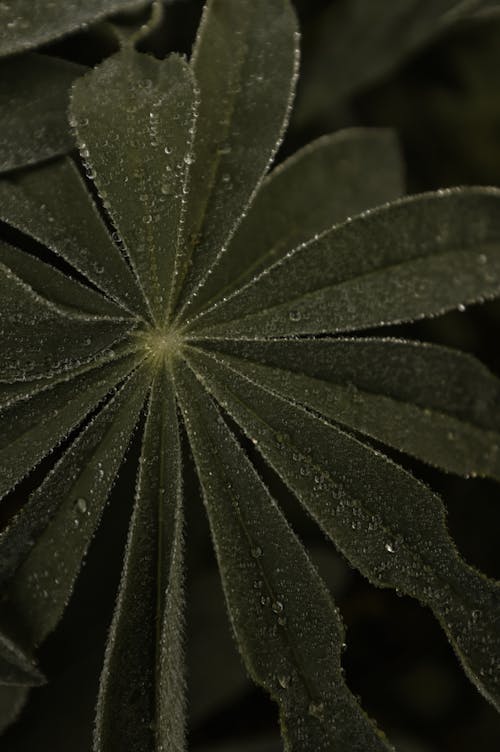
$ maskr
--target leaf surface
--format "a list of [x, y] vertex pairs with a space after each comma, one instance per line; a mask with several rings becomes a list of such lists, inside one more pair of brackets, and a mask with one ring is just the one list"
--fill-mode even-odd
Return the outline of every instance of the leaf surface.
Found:
[[79, 29], [108, 15], [124, 9], [138, 7], [138, 0], [86, 0], [82, 4], [81, 0], [31, 0], [27, 5], [26, 0], [10, 0], [0, 5], [0, 56], [11, 55], [49, 42]]
[[500, 192], [495, 189], [469, 188], [413, 196], [369, 212], [331, 230], [303, 245], [274, 265], [235, 295], [199, 318], [191, 327], [196, 333], [239, 338], [341, 332], [412, 320], [439, 314], [462, 305], [494, 296], [500, 289]]
[[325, 136], [311, 143], [273, 170], [263, 183], [247, 213], [217, 265], [198, 295], [197, 306], [215, 296], [219, 297], [242, 285], [265, 268], [304, 242], [352, 216], [372, 207], [400, 197], [404, 192], [401, 155], [394, 133], [387, 130], [353, 128]]
[[33, 646], [40, 644], [53, 629], [60, 618], [69, 599], [82, 562], [100, 519], [140, 414], [150, 382], [150, 368], [145, 365], [130, 377], [107, 405], [90, 423], [66, 452], [12, 523], [19, 531], [17, 537], [25, 557], [19, 567], [19, 547], [11, 560], [5, 607], [15, 618], [26, 642]]
[[209, 0], [205, 7], [191, 63], [199, 88], [199, 123], [195, 139], [187, 203], [185, 234], [186, 246], [178, 259], [177, 291], [181, 294], [180, 304], [184, 303], [197, 289], [227, 244], [259, 186], [280, 144], [288, 118], [295, 86], [298, 61], [297, 21], [289, 0], [242, 0], [236, 3], [219, 0]]
[[36, 169], [25, 171], [9, 180], [0, 180], [0, 218], [22, 232], [32, 237], [63, 258], [97, 287], [129, 310], [144, 317], [148, 315], [146, 304], [137, 283], [122, 253], [112, 238], [100, 216], [85, 184], [72, 160], [65, 158], [42, 165]]
[[24, 380], [53, 371], [67, 370], [82, 363], [110, 347], [129, 333], [131, 326], [125, 319], [106, 318], [82, 314], [77, 315], [48, 303], [4, 265], [0, 263], [0, 296], [2, 300], [2, 317], [0, 325], [0, 348], [3, 358], [3, 371], [0, 378], [4, 380]]
[[193, 76], [187, 63], [180, 56], [172, 55], [163, 61], [126, 49], [103, 63], [74, 85], [71, 109], [77, 131], [81, 156], [87, 160], [94, 180], [132, 261], [156, 320], [163, 321], [168, 303], [169, 290], [173, 280], [175, 256], [178, 250], [183, 217], [188, 166], [191, 160], [191, 143], [195, 120], [195, 96]]
[[376, 585], [393, 588], [417, 598], [433, 610], [446, 632], [463, 665], [464, 670], [484, 696], [498, 709], [500, 705], [500, 634], [498, 627], [500, 616], [500, 584], [486, 578], [461, 559], [446, 529], [444, 507], [440, 499], [424, 485], [386, 457], [339, 429], [286, 400], [274, 395], [220, 362], [198, 350], [189, 352], [189, 359], [205, 384], [254, 442], [258, 449], [353, 565]]
[[340, 665], [344, 633], [341, 620], [327, 590], [298, 541], [209, 396], [187, 370], [179, 367], [176, 372], [176, 381], [188, 433], [201, 483], [229, 611], [240, 649], [253, 679], [266, 688], [280, 707], [282, 729], [287, 750], [305, 752], [338, 748], [348, 752], [356, 750], [389, 750], [388, 746], [364, 714], [344, 683]]
[[301, 123], [323, 111], [326, 101], [329, 107], [355, 94], [361, 89], [393, 70], [420, 47], [437, 37], [455, 24], [492, 4], [486, 0], [401, 0], [396, 3], [387, 3], [383, 0], [340, 0], [331, 6], [319, 17], [317, 27], [314, 27], [315, 38], [309, 61], [308, 82], [298, 103], [298, 116]]
[[20, 402], [4, 409], [1, 414], [2, 430], [0, 437], [0, 465], [2, 469], [0, 480], [0, 499], [10, 490], [80, 422], [106, 395], [113, 387], [127, 376], [137, 364], [139, 357], [135, 355], [128, 355], [106, 365], [99, 364], [96, 369], [61, 382], [51, 388], [37, 394], [31, 399]]
[[85, 72], [84, 67], [61, 59], [40, 54], [29, 53], [22, 56], [0, 62], [0, 111], [2, 119], [2, 131], [0, 139], [0, 172], [16, 169], [71, 151], [74, 145], [67, 118], [67, 109], [69, 101], [69, 91], [74, 80]]
[[26, 655], [26, 653], [5, 634], [0, 631], [0, 685], [13, 686], [36, 686], [44, 683], [44, 678], [36, 666], [32, 658]]
[[28, 697], [29, 688], [24, 686], [4, 686], [0, 685], [0, 733], [3, 733], [13, 723], [17, 720]]
[[102, 673], [95, 731], [95, 752], [109, 752], [132, 748], [137, 752], [185, 749], [184, 714], [183, 619], [183, 524], [180, 443], [175, 399], [170, 376], [162, 368], [156, 377], [149, 404], [144, 437], [135, 508], [131, 522], [122, 579]]
[[277, 394], [310, 408], [324, 416], [447, 471], [462, 475], [483, 475], [500, 479], [500, 381], [474, 358], [460, 352], [421, 343], [372, 338], [345, 340], [283, 340], [241, 343], [219, 341], [215, 346], [237, 370]]
[[124, 310], [100, 294], [74, 280], [38, 258], [4, 242], [0, 241], [0, 263], [6, 267], [34, 291], [37, 295], [69, 312], [78, 313], [94, 316], [121, 318], [127, 314]]

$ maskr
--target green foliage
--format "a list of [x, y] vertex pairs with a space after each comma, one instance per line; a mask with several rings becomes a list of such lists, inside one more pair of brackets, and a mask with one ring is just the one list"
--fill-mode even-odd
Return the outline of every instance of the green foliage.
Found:
[[[289, 0], [208, 0], [190, 63], [175, 54], [162, 61], [136, 51], [131, 43], [74, 82], [70, 115], [87, 181], [69, 156], [12, 175], [0, 181], [0, 219], [14, 230], [12, 243], [0, 243], [2, 373], [0, 379], [0, 496], [6, 496], [55, 449], [54, 465], [0, 535], [0, 578], [3, 605], [0, 640], [0, 702], [6, 724], [18, 713], [26, 687], [44, 681], [31, 656], [59, 622], [135, 431], [143, 431], [140, 465], [122, 576], [101, 679], [94, 741], [96, 752], [185, 750], [184, 643], [184, 472], [189, 448], [200, 482], [233, 631], [249, 674], [278, 703], [285, 748], [294, 752], [387, 750], [393, 748], [348, 688], [340, 666], [345, 636], [341, 616], [309, 557], [244, 448], [247, 438], [348, 560], [374, 584], [411, 595], [434, 612], [472, 682], [496, 708], [500, 708], [500, 586], [462, 561], [447, 531], [443, 504], [437, 495], [372, 444], [371, 438], [452, 473], [500, 478], [500, 382], [474, 358], [437, 346], [362, 334], [365, 329], [432, 316], [500, 293], [500, 191], [473, 187], [405, 198], [397, 143], [389, 132], [354, 129], [319, 139], [268, 173], [287, 124], [297, 75], [298, 27]], [[13, 38], [20, 50], [46, 38], [43, 24], [35, 36]], [[70, 30], [62, 12], [59, 25], [47, 24], [52, 38]], [[94, 3], [95, 17], [128, 3]], [[44, 261], [31, 254], [33, 240], [49, 249]]]

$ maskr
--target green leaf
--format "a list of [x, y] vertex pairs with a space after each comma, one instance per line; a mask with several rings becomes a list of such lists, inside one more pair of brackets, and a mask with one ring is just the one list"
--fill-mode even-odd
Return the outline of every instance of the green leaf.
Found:
[[[239, 343], [221, 341], [215, 345], [216, 349], [228, 354], [223, 359], [252, 380], [286, 398], [313, 409], [324, 416], [447, 471], [466, 476], [483, 475], [500, 479], [500, 381], [475, 359], [460, 352], [421, 343], [372, 338], [345, 340], [285, 340]], [[240, 357], [231, 356], [232, 351]]]
[[468, 676], [491, 704], [500, 709], [500, 652], [498, 624], [500, 617], [500, 584], [487, 579], [461, 559], [446, 529], [444, 507], [438, 496], [392, 461], [339, 429], [286, 400], [274, 395], [202, 351], [189, 350], [189, 360], [204, 383], [249, 436], [263, 455], [353, 565], [377, 586], [390, 587], [417, 598], [432, 609], [444, 628]]
[[388, 3], [384, 0], [339, 0], [326, 8], [313, 29], [315, 45], [310, 45], [309, 67], [307, 71], [307, 84], [298, 103], [297, 117], [301, 123], [324, 111], [326, 105], [331, 108], [391, 71], [420, 47], [428, 43], [451, 27], [457, 22], [472, 15], [491, 4], [488, 0], [410, 0], [400, 0], [396, 3]]
[[71, 159], [61, 159], [24, 172], [8, 180], [0, 180], [0, 218], [22, 232], [32, 237], [62, 257], [96, 286], [127, 309], [144, 317], [148, 315], [146, 303], [139, 289], [136, 281], [124, 257], [108, 232], [86, 187]]
[[36, 666], [33, 660], [17, 645], [5, 634], [0, 631], [0, 685], [17, 686], [36, 686], [44, 683], [45, 679]]
[[0, 732], [2, 735], [8, 727], [17, 720], [28, 697], [29, 688], [24, 686], [4, 686], [0, 685]]
[[345, 684], [340, 665], [344, 632], [341, 620], [327, 590], [297, 539], [209, 396], [183, 366], [176, 369], [176, 384], [194, 457], [201, 483], [231, 620], [244, 660], [254, 680], [265, 687], [280, 707], [282, 729], [287, 750], [301, 752], [333, 749], [352, 750], [388, 750], [388, 746], [364, 714]]
[[410, 197], [369, 212], [331, 230], [301, 246], [237, 293], [191, 324], [191, 330], [203, 335], [241, 338], [341, 332], [413, 320], [438, 314], [462, 305], [494, 296], [500, 291], [500, 190], [484, 188], [467, 188]]
[[86, 0], [82, 4], [81, 0], [30, 0], [28, 5], [25, 0], [10, 0], [0, 5], [0, 56], [9, 55], [45, 44], [77, 30], [110, 14], [140, 5], [140, 0]]
[[190, 173], [185, 229], [185, 248], [177, 260], [178, 290], [181, 305], [194, 293], [226, 246], [259, 187], [281, 141], [288, 119], [298, 69], [298, 39], [296, 18], [289, 0], [241, 0], [229, 3], [224, 0], [209, 0], [205, 6], [191, 63], [199, 88], [200, 103], [199, 121], [194, 144], [193, 162]]
[[183, 524], [180, 444], [175, 401], [170, 374], [161, 369], [155, 380], [148, 408], [135, 507], [131, 523], [120, 590], [108, 644], [98, 700], [95, 739], [95, 752], [111, 752], [130, 748], [137, 752], [166, 749], [185, 750], [184, 713], [184, 681], [182, 636], [183, 614]]
[[243, 285], [269, 265], [312, 237], [369, 208], [400, 197], [404, 192], [401, 156], [395, 136], [390, 130], [356, 129], [342, 131], [319, 139], [304, 148], [273, 170], [263, 183], [245, 218], [239, 226], [225, 253], [197, 297], [197, 307], [216, 296], [220, 297]]
[[68, 379], [35, 395], [31, 399], [22, 401], [4, 409], [0, 415], [2, 430], [0, 438], [0, 465], [3, 471], [0, 480], [0, 499], [10, 490], [82, 420], [105, 396], [112, 388], [129, 374], [137, 364], [140, 356], [131, 354], [120, 358], [105, 365], [100, 364], [95, 369], [72, 378], [72, 374], [68, 374]]
[[0, 350], [4, 358], [2, 379], [7, 380], [23, 380], [52, 371], [68, 370], [95, 356], [101, 351], [110, 347], [125, 336], [131, 327], [131, 321], [72, 313], [49, 303], [38, 295], [4, 265], [0, 263], [0, 297], [2, 301], [2, 318], [0, 332]]
[[138, 351], [137, 343], [127, 340], [116, 345], [113, 350], [106, 350], [91, 360], [82, 364], [68, 372], [58, 372], [23, 381], [5, 382], [0, 382], [0, 411], [11, 407], [16, 403], [30, 399], [42, 392], [83, 374], [93, 371], [97, 372], [99, 368]]
[[54, 628], [61, 616], [70, 596], [83, 559], [96, 529], [139, 417], [150, 384], [151, 372], [149, 366], [142, 366], [131, 376], [107, 405], [90, 423], [59, 461], [53, 470], [11, 524], [21, 529], [17, 536], [24, 550], [25, 557], [20, 566], [12, 567], [13, 575], [6, 590], [4, 609], [15, 616], [25, 641], [32, 646], [38, 645]]
[[194, 81], [189, 66], [181, 57], [173, 55], [162, 61], [127, 49], [108, 60], [76, 83], [73, 91], [71, 110], [79, 141], [81, 156], [88, 161], [89, 169], [131, 259], [157, 322], [161, 322], [166, 312], [169, 291], [173, 278], [175, 257], [180, 243], [188, 167], [191, 160], [191, 145], [195, 114]]
[[85, 71], [84, 67], [61, 59], [40, 54], [29, 53], [20, 57], [0, 62], [0, 110], [2, 121], [2, 135], [0, 141], [0, 172], [16, 169], [71, 151], [74, 147], [74, 143], [67, 120], [67, 109], [69, 101], [69, 90], [75, 79]]
[[108, 299], [74, 280], [33, 256], [5, 243], [0, 240], [0, 263], [11, 271], [37, 294], [49, 302], [70, 312], [94, 316], [113, 317], [121, 317], [126, 316], [126, 312]]

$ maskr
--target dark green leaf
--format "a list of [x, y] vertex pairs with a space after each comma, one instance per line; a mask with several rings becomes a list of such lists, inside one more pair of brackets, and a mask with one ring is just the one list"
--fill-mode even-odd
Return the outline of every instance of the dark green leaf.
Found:
[[324, 585], [298, 541], [209, 396], [185, 368], [176, 370], [176, 383], [193, 452], [201, 482], [230, 615], [242, 654], [253, 679], [263, 686], [280, 705], [281, 723], [287, 750], [301, 752], [338, 749], [348, 752], [356, 750], [388, 750], [388, 746], [364, 714], [345, 684], [341, 670], [341, 656], [344, 632], [340, 617]]
[[241, 286], [267, 266], [284, 256], [303, 242], [360, 212], [399, 197], [404, 193], [401, 156], [394, 134], [388, 130], [365, 129], [350, 129], [323, 137], [312, 143], [278, 166], [264, 181], [247, 215], [240, 225], [217, 266], [198, 295], [197, 306], [215, 296], [220, 297]]
[[135, 508], [131, 524], [120, 590], [108, 644], [98, 703], [95, 737], [95, 752], [108, 752], [132, 749], [137, 752], [185, 749], [184, 716], [184, 678], [182, 636], [183, 616], [183, 523], [180, 446], [175, 399], [170, 375], [161, 369], [154, 384], [147, 416]]
[[2, 381], [24, 380], [53, 371], [68, 370], [95, 356], [123, 338], [131, 328], [131, 324], [125, 319], [101, 317], [82, 314], [74, 314], [60, 307], [48, 303], [4, 265], [0, 263], [0, 297], [2, 301], [2, 317], [0, 327], [0, 349], [3, 359]]
[[432, 609], [441, 623], [458, 655], [467, 674], [487, 699], [500, 709], [500, 634], [497, 626], [500, 616], [500, 584], [487, 579], [461, 559], [447, 532], [443, 503], [429, 489], [387, 458], [336, 427], [258, 386], [212, 356], [192, 350], [188, 356], [197, 372], [219, 401], [239, 423], [265, 457], [349, 560], [355, 566], [376, 585], [394, 588], [417, 598]]
[[205, 7], [191, 63], [199, 86], [200, 106], [187, 201], [185, 236], [186, 246], [178, 260], [178, 290], [181, 295], [181, 305], [195, 291], [227, 244], [259, 186], [280, 144], [287, 121], [294, 91], [298, 64], [297, 22], [289, 0], [241, 0], [237, 2], [209, 0]]
[[8, 55], [41, 45], [84, 27], [88, 24], [115, 12], [140, 5], [140, 0], [73, 0], [32, 0], [28, 3], [24, 0], [9, 0], [0, 4], [0, 56]]
[[500, 381], [475, 359], [462, 353], [435, 346], [395, 340], [378, 340], [374, 338], [346, 340], [285, 340], [239, 343], [221, 341], [215, 346], [222, 352], [244, 355], [245, 359], [230, 357], [224, 358], [246, 376], [280, 395], [313, 409], [327, 417], [448, 471], [463, 475], [485, 475], [500, 479]]
[[138, 348], [137, 344], [126, 339], [124, 342], [117, 344], [113, 350], [106, 350], [93, 359], [74, 368], [69, 372], [58, 372], [23, 381], [5, 382], [0, 382], [0, 410], [4, 410], [19, 402], [30, 399], [42, 392], [85, 373], [92, 371], [97, 372], [97, 369], [130, 354], [137, 352]]
[[443, 33], [458, 21], [470, 16], [491, 4], [488, 0], [411, 0], [399, 0], [389, 3], [385, 0], [340, 0], [327, 7], [319, 19], [311, 55], [307, 80], [308, 84], [298, 105], [298, 117], [302, 121], [324, 110], [326, 104], [330, 108], [392, 70], [419, 47]]
[[19, 686], [32, 686], [44, 683], [44, 678], [36, 666], [32, 658], [26, 655], [25, 652], [8, 637], [0, 631], [0, 685]]
[[74, 378], [69, 373], [67, 380], [37, 394], [31, 399], [22, 401], [4, 409], [0, 415], [2, 426], [2, 432], [0, 438], [0, 465], [2, 472], [0, 479], [0, 499], [18, 482], [74, 428], [105, 396], [112, 388], [129, 374], [138, 362], [140, 355], [127, 355], [103, 366], [100, 362], [97, 368]]
[[27, 699], [29, 688], [22, 686], [4, 686], [0, 685], [0, 733], [3, 733], [18, 717]]
[[189, 66], [182, 58], [172, 55], [162, 62], [127, 48], [75, 83], [72, 99], [72, 112], [78, 136], [82, 157], [88, 161], [93, 178], [133, 263], [157, 323], [163, 322], [173, 277], [175, 257], [180, 245], [188, 166], [191, 160], [191, 146], [195, 113], [194, 81]]
[[[33, 646], [38, 645], [55, 627], [68, 601], [91, 539], [99, 522], [106, 502], [122, 462], [145, 399], [151, 376], [150, 368], [146, 364], [131, 376], [108, 404], [86, 428], [57, 464], [53, 470], [11, 524], [15, 529], [10, 540], [17, 538], [19, 546], [15, 548], [11, 562], [11, 578], [6, 591], [5, 610], [14, 615], [26, 641]], [[25, 557], [19, 567], [20, 551]], [[4, 536], [10, 536], [8, 528]]]
[[464, 304], [495, 296], [500, 290], [500, 191], [493, 189], [457, 189], [407, 198], [367, 213], [329, 231], [305, 244], [269, 269], [240, 292], [197, 320], [191, 328], [199, 334], [237, 338], [340, 332], [411, 320], [441, 313]]
[[41, 261], [35, 257], [5, 243], [0, 240], [0, 262], [12, 272], [35, 292], [39, 296], [71, 313], [83, 313], [95, 316], [114, 317], [121, 317], [126, 316], [126, 312], [108, 299], [88, 287], [84, 286], [57, 270], [52, 266]]
[[29, 53], [20, 57], [0, 62], [0, 111], [2, 126], [0, 141], [0, 172], [26, 166], [69, 151], [74, 148], [74, 142], [69, 129], [67, 114], [70, 87], [75, 79], [84, 72], [86, 68], [61, 59], [33, 53]]
[[137, 283], [123, 255], [110, 236], [74, 163], [69, 159], [61, 159], [22, 173], [11, 180], [0, 180], [0, 219], [34, 238], [62, 257], [101, 290], [130, 310], [143, 316], [147, 316], [146, 303], [139, 290]]

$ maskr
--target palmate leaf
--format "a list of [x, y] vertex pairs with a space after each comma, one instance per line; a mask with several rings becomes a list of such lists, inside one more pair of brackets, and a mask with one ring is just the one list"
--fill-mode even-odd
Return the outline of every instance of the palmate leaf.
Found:
[[[448, 470], [497, 476], [498, 388], [496, 379], [472, 359], [437, 347], [372, 338], [318, 339], [312, 337], [430, 315], [496, 294], [500, 289], [500, 192], [490, 189], [464, 189], [394, 201], [402, 192], [401, 168], [393, 138], [385, 132], [352, 131], [324, 138], [264, 176], [281, 140], [295, 81], [297, 53], [296, 22], [289, 1], [208, 0], [191, 64], [175, 55], [161, 61], [136, 52], [130, 45], [75, 82], [70, 116], [92, 193], [72, 160], [58, 159], [0, 182], [0, 218], [13, 228], [1, 248], [2, 316], [0, 495], [6, 494], [57, 446], [55, 465], [0, 535], [0, 578], [6, 639], [17, 646], [5, 656], [4, 676], [20, 668], [61, 617], [136, 426], [144, 429], [138, 482], [123, 571], [99, 692], [95, 747], [102, 752], [133, 746], [139, 750], [184, 750], [182, 430], [184, 426], [203, 492], [233, 627], [249, 674], [279, 702], [286, 750], [341, 748], [347, 752], [389, 748], [345, 685], [340, 666], [343, 637], [342, 621], [317, 573], [241, 446], [234, 420], [346, 556], [376, 585], [394, 587], [419, 599], [436, 613], [472, 681], [497, 706], [499, 587], [462, 562], [445, 529], [443, 503], [427, 487], [349, 432], [363, 433]], [[7, 721], [17, 714], [25, 688], [16, 684], [0, 697]], [[438, 428], [429, 442], [429, 409]]]

